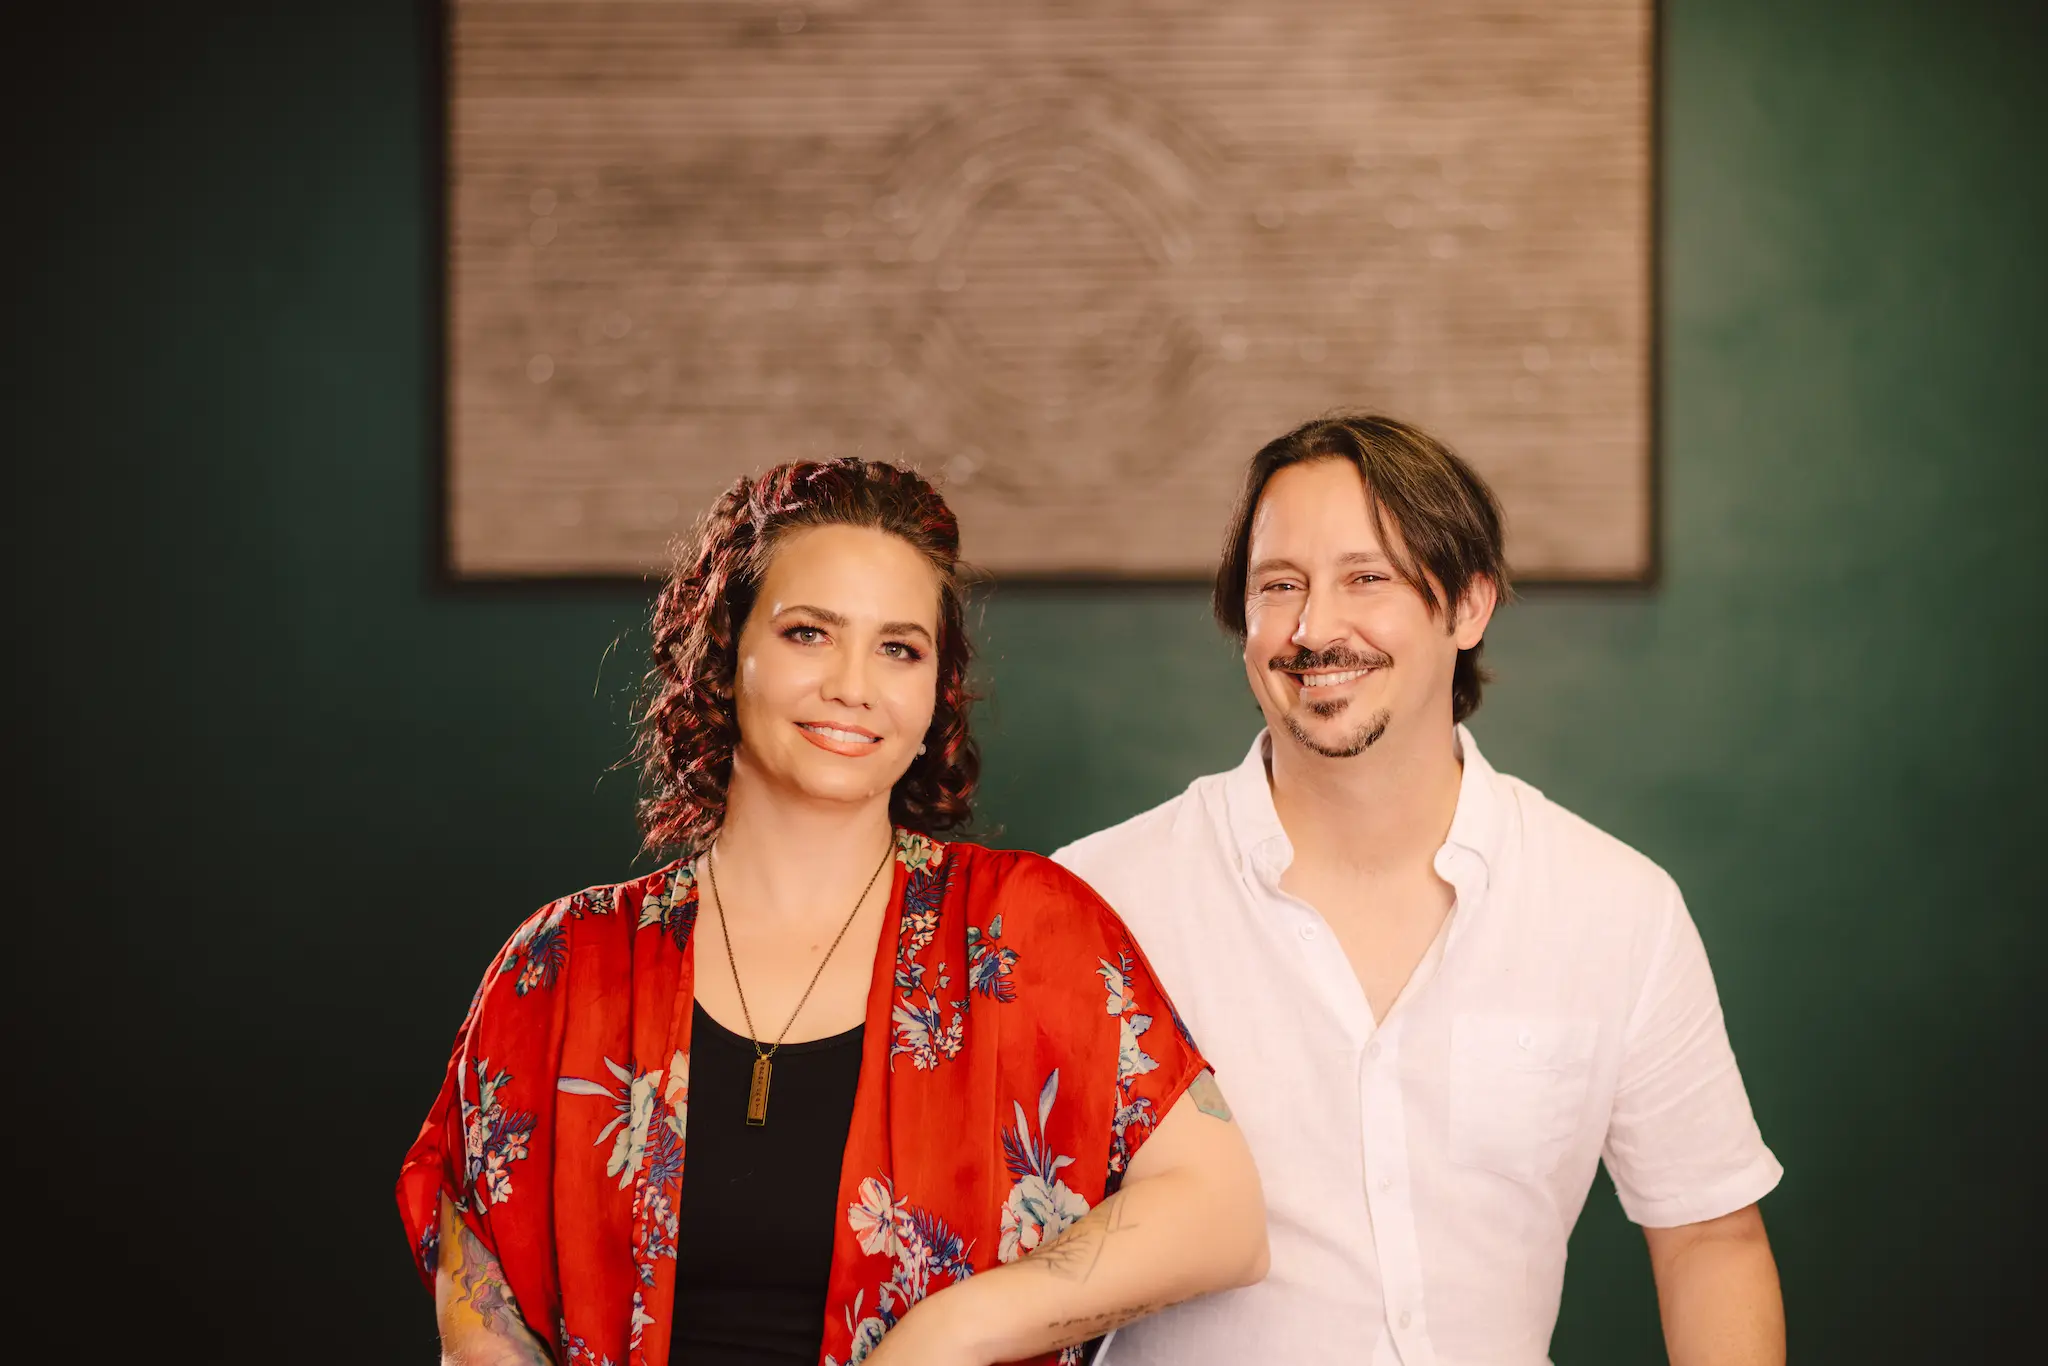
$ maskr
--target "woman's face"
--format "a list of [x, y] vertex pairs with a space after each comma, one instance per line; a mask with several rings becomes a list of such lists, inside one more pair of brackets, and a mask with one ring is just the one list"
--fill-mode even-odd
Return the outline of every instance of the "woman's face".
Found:
[[861, 803], [886, 797], [916, 757], [934, 715], [938, 675], [939, 583], [937, 571], [920, 552], [896, 536], [871, 528], [829, 525], [790, 533], [775, 549], [739, 638], [734, 695], [741, 737], [735, 758], [735, 777], [750, 776], [783, 793], [818, 801]]

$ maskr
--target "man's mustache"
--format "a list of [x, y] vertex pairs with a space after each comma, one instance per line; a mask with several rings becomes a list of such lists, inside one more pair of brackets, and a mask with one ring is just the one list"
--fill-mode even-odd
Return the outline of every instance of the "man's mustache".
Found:
[[1303, 648], [1291, 655], [1276, 657], [1269, 661], [1269, 668], [1275, 671], [1300, 673], [1318, 670], [1373, 669], [1390, 667], [1393, 662], [1391, 656], [1376, 650], [1362, 652], [1342, 646], [1333, 646], [1326, 650], [1314, 651]]

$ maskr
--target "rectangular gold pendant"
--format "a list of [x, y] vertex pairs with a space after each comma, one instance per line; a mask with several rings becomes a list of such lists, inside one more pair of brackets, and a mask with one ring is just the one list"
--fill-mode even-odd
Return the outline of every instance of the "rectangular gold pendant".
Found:
[[753, 1126], [761, 1126], [765, 1124], [771, 1074], [771, 1060], [764, 1056], [757, 1056], [753, 1066], [746, 1118], [746, 1124]]

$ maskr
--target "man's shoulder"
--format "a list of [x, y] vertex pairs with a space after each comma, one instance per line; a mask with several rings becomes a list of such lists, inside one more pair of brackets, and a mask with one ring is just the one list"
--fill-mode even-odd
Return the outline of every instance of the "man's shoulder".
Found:
[[1100, 888], [1103, 878], [1112, 877], [1122, 869], [1148, 865], [1181, 841], [1199, 835], [1213, 825], [1212, 816], [1221, 798], [1221, 786], [1228, 772], [1200, 776], [1178, 794], [1157, 805], [1055, 850], [1050, 857]]
[[1204, 886], [1214, 884], [1216, 868], [1212, 858], [1225, 858], [1226, 826], [1222, 787], [1229, 773], [1201, 776], [1173, 798], [1056, 850], [1051, 857], [1084, 879], [1155, 952], [1166, 920], [1182, 922], [1195, 901], [1187, 895], [1189, 878]]
[[1502, 773], [1499, 777], [1503, 796], [1512, 803], [1520, 819], [1522, 848], [1558, 887], [1577, 896], [1612, 897], [1628, 905], [1652, 902], [1677, 894], [1675, 879], [1648, 855], [1552, 799], [1528, 782]]

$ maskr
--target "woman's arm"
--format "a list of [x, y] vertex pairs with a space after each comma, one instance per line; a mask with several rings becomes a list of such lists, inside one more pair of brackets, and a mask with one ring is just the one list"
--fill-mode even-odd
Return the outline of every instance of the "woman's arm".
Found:
[[1263, 1196], [1250, 1154], [1212, 1075], [1204, 1070], [1139, 1149], [1122, 1187], [1056, 1239], [1015, 1263], [985, 1271], [945, 1288], [913, 1308], [867, 1359], [871, 1366], [980, 1366], [1034, 1357], [1096, 1337], [1168, 1306], [1209, 1292], [1254, 1283], [1266, 1273], [1268, 1254]]
[[443, 1366], [550, 1366], [553, 1357], [523, 1322], [497, 1259], [466, 1225], [444, 1193], [440, 1201], [439, 1259], [435, 1280], [435, 1301], [441, 1340]]

